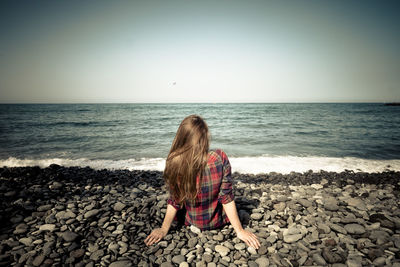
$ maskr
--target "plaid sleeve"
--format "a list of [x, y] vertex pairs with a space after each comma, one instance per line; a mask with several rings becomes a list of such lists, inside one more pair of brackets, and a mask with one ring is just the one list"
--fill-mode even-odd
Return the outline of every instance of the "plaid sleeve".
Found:
[[170, 196], [167, 201], [167, 204], [169, 204], [173, 206], [176, 210], [180, 210], [181, 209], [181, 205], [177, 204], [175, 200], [173, 200]]
[[231, 170], [231, 166], [228, 158], [226, 154], [221, 149], [220, 152], [223, 166], [222, 167], [222, 180], [218, 199], [222, 204], [226, 204], [234, 200], [233, 188], [232, 181]]

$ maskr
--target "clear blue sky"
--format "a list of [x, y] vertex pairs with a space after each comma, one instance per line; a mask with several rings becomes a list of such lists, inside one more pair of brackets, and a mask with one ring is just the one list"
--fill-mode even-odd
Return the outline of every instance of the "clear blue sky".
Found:
[[0, 1], [0, 103], [121, 102], [371, 102], [400, 101], [400, 4], [395, 1], [187, 1]]

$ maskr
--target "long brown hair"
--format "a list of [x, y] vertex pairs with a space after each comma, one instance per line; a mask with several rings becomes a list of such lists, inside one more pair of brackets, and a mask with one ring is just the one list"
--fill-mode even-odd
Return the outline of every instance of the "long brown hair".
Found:
[[198, 189], [196, 183], [196, 178], [199, 174], [201, 183], [204, 168], [207, 163], [207, 159], [209, 147], [209, 138], [208, 127], [205, 121], [198, 115], [190, 115], [182, 121], [178, 129], [170, 150], [163, 175], [168, 189], [169, 189], [171, 196], [177, 203], [185, 203], [185, 201], [192, 201], [196, 198]]

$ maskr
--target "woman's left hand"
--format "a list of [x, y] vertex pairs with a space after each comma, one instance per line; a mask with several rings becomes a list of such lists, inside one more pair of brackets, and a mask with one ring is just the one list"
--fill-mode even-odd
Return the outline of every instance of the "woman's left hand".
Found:
[[260, 243], [256, 235], [253, 233], [249, 231], [243, 229], [237, 233], [238, 238], [245, 242], [247, 245], [252, 247], [256, 249], [259, 249], [260, 247]]
[[148, 246], [149, 246], [160, 241], [161, 239], [165, 237], [167, 233], [168, 232], [161, 228], [155, 228], [151, 233], [144, 241], [144, 243]]

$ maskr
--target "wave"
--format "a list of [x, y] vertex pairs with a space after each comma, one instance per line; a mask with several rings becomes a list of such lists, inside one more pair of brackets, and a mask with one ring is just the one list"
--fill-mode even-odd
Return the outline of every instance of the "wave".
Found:
[[[317, 172], [322, 170], [326, 171], [339, 172], [347, 170], [351, 170], [357, 172], [366, 172], [370, 173], [387, 171], [389, 170], [400, 171], [400, 159], [382, 160], [365, 159], [352, 157], [308, 157], [286, 156], [267, 156], [249, 157], [231, 157], [229, 158], [233, 172], [256, 174], [275, 172], [285, 174], [292, 172], [306, 172], [310, 170]], [[0, 166], [15, 167], [34, 166], [47, 167], [51, 164], [56, 164], [68, 167], [72, 166], [89, 167], [96, 169], [107, 169], [152, 170], [163, 171], [165, 164], [165, 159], [161, 158], [147, 158], [119, 160], [93, 160], [84, 158], [76, 159], [60, 158], [38, 159], [20, 159], [13, 157], [8, 158], [0, 161]]]

